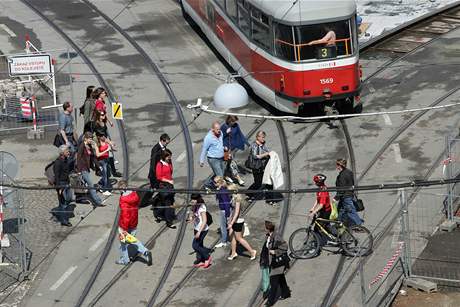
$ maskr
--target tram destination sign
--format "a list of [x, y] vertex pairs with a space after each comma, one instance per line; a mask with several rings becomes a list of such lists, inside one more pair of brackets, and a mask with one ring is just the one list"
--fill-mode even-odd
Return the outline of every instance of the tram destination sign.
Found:
[[25, 75], [43, 75], [52, 73], [51, 60], [51, 56], [48, 54], [36, 54], [32, 55], [26, 55], [8, 56], [8, 68], [10, 76]]

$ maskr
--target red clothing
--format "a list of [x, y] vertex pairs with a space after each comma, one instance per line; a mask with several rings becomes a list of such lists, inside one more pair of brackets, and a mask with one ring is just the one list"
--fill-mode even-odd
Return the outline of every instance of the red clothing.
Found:
[[160, 160], [156, 165], [156, 177], [158, 181], [163, 181], [164, 179], [168, 180], [172, 180], [172, 178], [173, 168], [172, 163], [165, 163]]
[[[108, 143], [104, 143], [99, 146], [99, 152], [102, 152], [108, 149], [109, 145]], [[109, 153], [108, 151], [102, 155], [96, 159], [101, 160], [108, 159], [109, 157]]]
[[140, 201], [138, 194], [134, 190], [129, 192], [124, 192], [120, 197], [119, 204], [120, 208], [119, 227], [126, 231], [136, 228], [138, 223], [138, 208]]
[[[316, 193], [317, 199], [318, 204], [322, 204], [323, 206], [322, 210], [326, 212], [330, 212], [331, 210], [330, 198], [329, 193], [328, 191], [320, 191]], [[324, 186], [324, 189], [328, 187]]]
[[95, 109], [101, 112], [101, 111], [106, 112], [106, 105], [103, 99], [97, 99], [95, 103]]

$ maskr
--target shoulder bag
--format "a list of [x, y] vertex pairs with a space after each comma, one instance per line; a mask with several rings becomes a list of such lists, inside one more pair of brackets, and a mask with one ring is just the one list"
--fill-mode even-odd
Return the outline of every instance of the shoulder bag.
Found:
[[353, 203], [356, 211], [359, 212], [364, 211], [365, 208], [362, 200], [357, 198], [356, 195], [353, 199]]
[[285, 267], [289, 267], [290, 262], [290, 258], [287, 252], [287, 251], [279, 255], [278, 256], [274, 255], [272, 257], [271, 267], [274, 268], [282, 267], [283, 266]]

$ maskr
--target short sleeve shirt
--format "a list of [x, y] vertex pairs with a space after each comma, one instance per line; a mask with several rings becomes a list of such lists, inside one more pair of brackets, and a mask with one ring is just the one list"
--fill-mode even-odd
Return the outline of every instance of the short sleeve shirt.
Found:
[[[206, 206], [203, 204], [201, 204], [199, 208], [194, 214], [195, 219], [194, 220], [194, 229], [198, 231], [199, 231], [202, 225], [203, 221], [201, 214], [202, 212], [206, 212]], [[210, 228], [209, 227], [207, 224], [203, 230], [206, 231]]]
[[330, 212], [331, 210], [330, 199], [329, 192], [327, 191], [320, 191], [316, 193], [317, 197], [317, 201], [318, 203], [323, 205], [323, 207], [324, 208], [320, 209], [326, 212]]
[[73, 118], [71, 114], [67, 114], [63, 112], [62, 111], [59, 115], [59, 129], [64, 130], [65, 133], [68, 134], [72, 134], [73, 132]]

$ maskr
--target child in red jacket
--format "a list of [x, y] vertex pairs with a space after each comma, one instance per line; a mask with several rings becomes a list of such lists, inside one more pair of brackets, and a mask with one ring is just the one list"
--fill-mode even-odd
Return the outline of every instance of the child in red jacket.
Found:
[[126, 190], [127, 186], [127, 181], [121, 180], [118, 185], [119, 188], [123, 190], [121, 194], [119, 204], [120, 208], [119, 225], [120, 253], [120, 257], [116, 264], [127, 265], [130, 261], [127, 248], [129, 244], [136, 245], [139, 254], [145, 257], [149, 266], [152, 265], [152, 255], [150, 251], [146, 249], [144, 245], [135, 237], [138, 220], [138, 208], [140, 201], [140, 199], [136, 191]]

